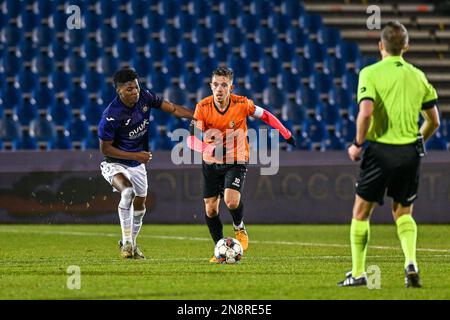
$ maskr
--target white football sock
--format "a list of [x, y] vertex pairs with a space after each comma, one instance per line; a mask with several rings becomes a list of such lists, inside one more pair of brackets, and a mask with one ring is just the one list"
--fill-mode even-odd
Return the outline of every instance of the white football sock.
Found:
[[134, 210], [133, 213], [133, 229], [132, 233], [133, 243], [133, 247], [137, 246], [136, 245], [136, 239], [141, 229], [143, 222], [143, 218], [145, 214], [146, 210], [147, 209], [142, 209], [144, 210]]
[[120, 221], [122, 233], [122, 241], [124, 245], [127, 242], [133, 243], [132, 236], [132, 212], [131, 207], [133, 202], [134, 196], [134, 192], [132, 188], [125, 188], [121, 193], [121, 200], [119, 203], [118, 210]]

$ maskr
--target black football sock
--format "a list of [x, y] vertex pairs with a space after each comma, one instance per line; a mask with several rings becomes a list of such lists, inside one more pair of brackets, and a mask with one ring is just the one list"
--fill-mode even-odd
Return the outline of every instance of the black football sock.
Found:
[[241, 224], [243, 217], [243, 212], [244, 206], [242, 201], [240, 201], [239, 206], [235, 209], [228, 209], [230, 212], [235, 226], [239, 226]]
[[208, 227], [212, 238], [215, 243], [216, 243], [221, 239], [223, 238], [223, 226], [221, 221], [219, 215], [217, 215], [211, 218], [206, 215], [205, 216], [206, 223]]

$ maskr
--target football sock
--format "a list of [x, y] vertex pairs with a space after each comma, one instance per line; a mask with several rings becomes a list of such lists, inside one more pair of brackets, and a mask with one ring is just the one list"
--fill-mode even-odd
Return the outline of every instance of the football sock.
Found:
[[147, 209], [142, 209], [144, 210], [134, 210], [133, 213], [133, 228], [132, 233], [133, 243], [133, 247], [137, 246], [136, 245], [136, 239], [141, 229], [143, 222], [143, 218], [145, 214], [146, 210]]
[[244, 206], [242, 201], [241, 200], [237, 208], [235, 209], [228, 209], [231, 214], [233, 221], [234, 226], [237, 227], [242, 223], [243, 215], [243, 210]]
[[219, 240], [223, 238], [223, 226], [221, 221], [219, 215], [217, 215], [211, 218], [206, 215], [205, 216], [206, 222], [209, 229], [209, 231], [214, 242], [217, 243]]
[[134, 197], [134, 192], [132, 188], [125, 188], [121, 193], [121, 199], [119, 203], [118, 210], [120, 221], [122, 233], [122, 239], [124, 245], [126, 241], [132, 243], [132, 213], [131, 209]]
[[416, 223], [411, 214], [404, 214], [398, 218], [396, 222], [397, 228], [397, 233], [401, 243], [402, 248], [405, 258], [405, 269], [408, 264], [412, 263], [417, 267], [416, 260], [416, 247], [417, 231], [417, 227]]
[[363, 272], [365, 272], [365, 264], [367, 248], [368, 243], [370, 235], [370, 227], [369, 220], [363, 221], [352, 219], [351, 227], [350, 232], [350, 237], [352, 256], [352, 276], [356, 278], [360, 277]]

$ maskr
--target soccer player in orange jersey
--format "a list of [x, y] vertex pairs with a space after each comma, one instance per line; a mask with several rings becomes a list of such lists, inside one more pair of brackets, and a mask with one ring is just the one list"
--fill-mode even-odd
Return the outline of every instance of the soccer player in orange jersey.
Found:
[[[247, 250], [249, 239], [243, 220], [243, 204], [241, 200], [241, 195], [244, 185], [247, 170], [246, 165], [249, 160], [249, 145], [247, 139], [247, 116], [258, 118], [279, 131], [289, 144], [295, 145], [295, 141], [290, 131], [284, 127], [278, 119], [266, 110], [258, 106], [254, 105], [253, 101], [245, 97], [232, 94], [233, 87], [233, 72], [230, 68], [219, 67], [212, 72], [211, 88], [213, 95], [205, 98], [196, 105], [193, 122], [191, 126], [191, 135], [188, 141], [188, 146], [193, 150], [203, 153], [203, 192], [206, 215], [206, 221], [212, 238], [215, 243], [223, 237], [223, 226], [218, 213], [221, 196], [232, 216], [236, 239], [241, 242], [243, 249]], [[203, 142], [194, 132], [203, 132]], [[209, 261], [214, 263], [218, 262], [214, 257]]]

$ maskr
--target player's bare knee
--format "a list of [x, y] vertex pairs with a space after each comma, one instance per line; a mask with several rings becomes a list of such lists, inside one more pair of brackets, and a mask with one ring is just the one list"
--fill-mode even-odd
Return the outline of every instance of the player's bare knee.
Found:
[[134, 190], [130, 187], [123, 189], [121, 193], [121, 199], [119, 205], [120, 207], [125, 208], [130, 208], [132, 204], [135, 197], [135, 195]]
[[206, 207], [206, 215], [210, 218], [212, 218], [218, 215], [218, 211], [217, 208], [213, 207]]
[[236, 199], [232, 199], [230, 200], [225, 200], [225, 203], [228, 209], [233, 210], [237, 208], [238, 208], [239, 204], [239, 200], [238, 202]]

